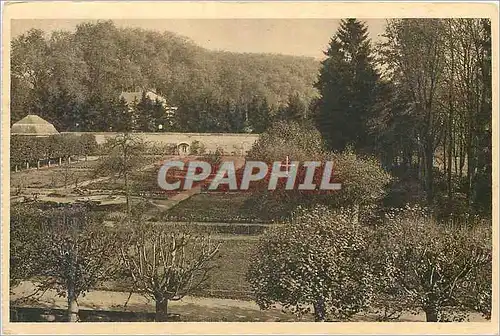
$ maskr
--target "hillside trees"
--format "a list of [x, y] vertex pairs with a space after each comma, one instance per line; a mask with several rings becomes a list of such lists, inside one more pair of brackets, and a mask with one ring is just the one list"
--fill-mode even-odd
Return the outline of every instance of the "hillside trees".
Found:
[[344, 150], [349, 144], [357, 150], [365, 150], [369, 143], [367, 136], [367, 123], [372, 113], [371, 109], [376, 99], [377, 85], [379, 76], [374, 66], [370, 40], [368, 39], [367, 26], [363, 23], [355, 19], [347, 19], [342, 21], [336, 34], [332, 37], [328, 50], [324, 53], [327, 57], [322, 63], [319, 78], [316, 85], [320, 93], [320, 98], [317, 116], [317, 124], [328, 145], [329, 149], [338, 150]]
[[[196, 117], [188, 123], [181, 122], [175, 127], [176, 131], [229, 132], [241, 132], [245, 121], [255, 122], [251, 129], [262, 129], [259, 115], [266, 112], [265, 118], [272, 117], [273, 110], [254, 108], [250, 106], [254, 97], [274, 108], [287, 105], [288, 96], [298, 91], [307, 102], [316, 95], [313, 85], [319, 65], [314, 59], [279, 55], [243, 54], [208, 51], [196, 45], [188, 39], [169, 32], [162, 33], [134, 28], [118, 28], [110, 20], [79, 24], [75, 32], [57, 31], [49, 35], [34, 29], [12, 40], [11, 82], [12, 88], [12, 122], [19, 120], [28, 112], [37, 114], [56, 125], [58, 131], [100, 131], [123, 130], [123, 113], [117, 113], [112, 106], [119, 105], [118, 97], [122, 91], [154, 90], [167, 99], [169, 105], [191, 111], [187, 115]], [[231, 124], [224, 124], [228, 120], [240, 120]], [[197, 113], [201, 114], [197, 120]]]

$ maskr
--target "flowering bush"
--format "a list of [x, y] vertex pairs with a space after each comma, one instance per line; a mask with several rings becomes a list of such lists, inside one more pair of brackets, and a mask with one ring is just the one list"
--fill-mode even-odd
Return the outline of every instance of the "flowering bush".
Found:
[[372, 286], [373, 280], [368, 262], [366, 234], [365, 228], [353, 222], [352, 212], [341, 210], [334, 212], [322, 206], [309, 210], [299, 208], [290, 222], [271, 229], [262, 237], [252, 266], [248, 273], [248, 278], [254, 292], [256, 301], [262, 309], [266, 309], [277, 303], [301, 315], [313, 311], [316, 320], [337, 319], [346, 320], [369, 305], [372, 294]]
[[[481, 225], [472, 227], [463, 225], [438, 223], [431, 217], [427, 215], [427, 211], [417, 206], [390, 211], [386, 217], [386, 223], [373, 232], [371, 248], [372, 264], [379, 282], [376, 289], [378, 307], [389, 308], [393, 313], [404, 310], [424, 309], [428, 321], [454, 321], [466, 319], [467, 311], [473, 310], [481, 312], [488, 318], [491, 313], [491, 271], [492, 261], [491, 228]], [[387, 307], [388, 301], [393, 306]]]

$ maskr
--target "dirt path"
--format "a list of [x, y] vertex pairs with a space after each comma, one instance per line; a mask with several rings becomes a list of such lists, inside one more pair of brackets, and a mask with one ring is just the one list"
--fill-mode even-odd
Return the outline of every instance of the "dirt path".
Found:
[[[312, 321], [312, 315], [300, 319], [291, 313], [284, 313], [280, 308], [273, 308], [263, 311], [252, 301], [188, 296], [179, 301], [172, 301], [169, 305], [169, 311], [174, 314], [180, 314], [183, 321], [236, 322], [245, 322], [306, 321]], [[125, 304], [130, 293], [105, 291], [92, 291], [79, 299], [79, 306], [83, 309], [118, 311], [149, 312], [154, 312], [154, 302], [136, 294], [132, 294], [126, 307]], [[54, 291], [48, 291], [38, 300], [37, 307], [66, 309], [66, 298], [59, 297]], [[11, 300], [27, 295], [33, 292], [35, 288], [33, 282], [24, 282], [12, 290]], [[402, 315], [398, 321], [402, 322], [425, 322], [425, 314], [422, 312], [415, 315], [407, 313]], [[375, 321], [375, 316], [370, 314], [358, 314], [351, 321]], [[480, 314], [472, 313], [469, 317], [469, 322], [487, 322]]]
[[[180, 314], [183, 320], [196, 321], [293, 321], [297, 318], [292, 314], [286, 314], [277, 309], [272, 309], [268, 311], [261, 311], [255, 303], [248, 301], [214, 298], [192, 297], [186, 297], [178, 301], [173, 301], [169, 303], [169, 311], [174, 314]], [[105, 291], [92, 291], [79, 299], [79, 306], [81, 309], [140, 312], [154, 312], [154, 302], [140, 295], [136, 294], [131, 295], [126, 307], [124, 306], [130, 293]], [[48, 291], [39, 299], [36, 305], [31, 304], [28, 306], [34, 306], [46, 308], [54, 308], [65, 309], [67, 303], [65, 298], [57, 296], [56, 291]], [[35, 290], [34, 284], [30, 282], [24, 282], [13, 290], [13, 295], [11, 295], [11, 300], [28, 295]]]

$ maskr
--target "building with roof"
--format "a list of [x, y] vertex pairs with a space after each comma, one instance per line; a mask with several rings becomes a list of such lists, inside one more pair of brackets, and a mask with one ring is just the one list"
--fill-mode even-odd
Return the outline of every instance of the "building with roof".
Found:
[[[157, 101], [161, 103], [165, 109], [166, 118], [171, 126], [172, 122], [172, 119], [178, 109], [178, 107], [169, 106], [166, 99], [158, 94], [152, 90], [144, 90], [146, 91], [136, 90], [138, 91], [128, 92], [125, 91], [120, 94], [119, 98], [124, 100], [128, 106], [130, 110], [133, 110], [136, 105], [141, 101], [143, 95], [148, 98], [155, 103]], [[165, 125], [158, 125], [161, 130]]]
[[54, 135], [59, 133], [53, 125], [47, 121], [40, 117], [36, 115], [28, 115], [15, 123], [11, 127], [11, 135], [34, 136], [40, 137]]

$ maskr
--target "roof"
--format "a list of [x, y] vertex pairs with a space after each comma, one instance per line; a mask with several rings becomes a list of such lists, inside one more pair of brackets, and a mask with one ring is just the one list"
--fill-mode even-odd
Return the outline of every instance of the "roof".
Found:
[[60, 134], [53, 125], [40, 117], [36, 115], [28, 115], [12, 125], [11, 130], [11, 135], [22, 135], [43, 136], [56, 134]]
[[[143, 95], [143, 91], [137, 91], [133, 92], [123, 92], [121, 93], [119, 98], [121, 99], [123, 98], [126, 102], [126, 103], [130, 105], [131, 104], [137, 103], [141, 100]], [[166, 104], [166, 99], [162, 97], [151, 91], [146, 91], [145, 93], [148, 98], [154, 101], [157, 99], [164, 104]]]

